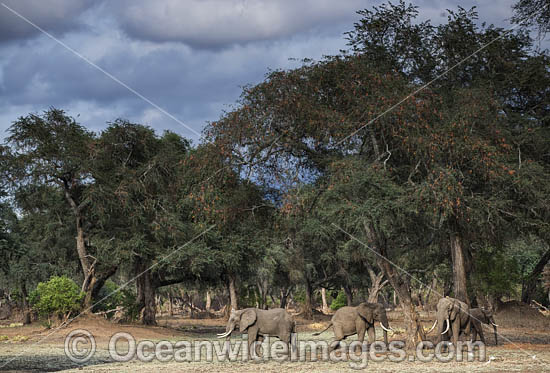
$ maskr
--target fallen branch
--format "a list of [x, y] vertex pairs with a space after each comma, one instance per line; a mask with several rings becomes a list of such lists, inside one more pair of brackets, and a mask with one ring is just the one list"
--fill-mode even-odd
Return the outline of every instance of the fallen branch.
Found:
[[530, 301], [536, 306], [539, 308], [543, 309], [545, 311], [550, 311], [550, 309], [549, 308], [544, 306], [538, 302], [534, 300]]
[[93, 314], [98, 315], [102, 315], [106, 316], [108, 314], [114, 312], [121, 311], [125, 308], [121, 306], [118, 306], [117, 308], [105, 311], [97, 312]]

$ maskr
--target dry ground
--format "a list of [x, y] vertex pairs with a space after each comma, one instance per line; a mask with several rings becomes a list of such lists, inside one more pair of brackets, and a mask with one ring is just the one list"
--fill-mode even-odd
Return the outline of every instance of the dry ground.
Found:
[[[298, 362], [243, 362], [239, 360], [232, 362], [173, 362], [162, 363], [156, 360], [146, 363], [135, 360], [123, 363], [113, 362], [107, 350], [110, 337], [116, 332], [128, 332], [138, 340], [174, 341], [215, 340], [216, 333], [223, 332], [224, 320], [220, 319], [193, 320], [175, 316], [159, 318], [159, 327], [113, 324], [99, 317], [78, 318], [68, 326], [58, 330], [46, 329], [38, 323], [27, 326], [0, 327], [0, 371], [36, 372], [64, 370], [78, 372], [148, 372], [165, 371], [208, 372], [212, 371], [235, 372], [308, 372], [338, 372], [351, 370], [349, 362], [330, 362], [312, 361]], [[427, 363], [406, 360], [401, 362], [377, 362], [369, 361], [367, 369], [371, 371], [392, 372], [411, 372], [415, 371], [432, 372], [500, 372], [504, 371], [527, 372], [550, 372], [550, 318], [544, 316], [533, 309], [517, 304], [507, 304], [494, 316], [499, 326], [499, 346], [495, 346], [490, 328], [484, 328], [488, 344], [486, 361], [445, 363], [436, 361]], [[83, 366], [79, 366], [68, 359], [64, 353], [64, 340], [66, 335], [76, 329], [85, 329], [92, 333], [97, 343], [97, 351], [93, 358]], [[313, 331], [324, 329], [331, 317], [318, 314], [313, 322], [297, 317], [299, 340], [332, 340], [331, 329], [317, 337], [312, 336]], [[398, 312], [393, 312], [389, 314], [391, 327], [398, 330], [403, 328]], [[433, 320], [433, 314], [421, 313], [427, 329]], [[402, 335], [396, 334], [389, 339], [396, 340], [402, 339]], [[234, 333], [232, 340], [238, 341], [243, 339]], [[377, 336], [381, 337], [381, 331], [377, 329]], [[429, 337], [434, 337], [433, 331]]]

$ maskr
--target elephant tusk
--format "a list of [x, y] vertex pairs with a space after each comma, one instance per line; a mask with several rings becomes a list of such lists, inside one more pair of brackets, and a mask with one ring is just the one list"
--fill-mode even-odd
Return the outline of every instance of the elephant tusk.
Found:
[[432, 326], [426, 333], [426, 334], [430, 333], [436, 326], [438, 321], [437, 318]]
[[216, 338], [223, 338], [231, 334], [232, 332], [232, 330], [229, 331], [224, 333], [218, 334], [218, 337]]
[[494, 327], [498, 327], [498, 325], [494, 323], [491, 322], [491, 323]]
[[380, 325], [383, 330], [387, 332], [393, 332], [393, 331], [390, 327], [390, 329], [385, 328], [383, 324], [382, 323], [381, 321], [380, 324]]
[[450, 323], [449, 319], [446, 319], [446, 330], [441, 333], [442, 334], [448, 333], [446, 332], [448, 331], [450, 327]]

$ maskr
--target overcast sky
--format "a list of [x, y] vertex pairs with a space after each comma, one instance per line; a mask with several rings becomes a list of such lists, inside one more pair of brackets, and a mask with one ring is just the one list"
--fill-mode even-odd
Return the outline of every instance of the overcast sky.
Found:
[[[99, 131], [116, 118], [123, 118], [149, 125], [159, 132], [169, 129], [197, 142], [198, 134], [207, 122], [215, 120], [238, 99], [242, 86], [260, 82], [269, 69], [290, 68], [299, 65], [294, 59], [310, 58], [319, 59], [324, 55], [337, 54], [346, 44], [343, 33], [352, 29], [358, 18], [355, 11], [382, 3], [378, 1], [338, 0], [120, 0], [0, 0], [0, 139], [6, 135], [5, 130], [20, 116], [43, 111], [52, 106], [66, 110], [88, 128]], [[430, 19], [436, 24], [446, 20], [445, 8], [456, 9], [457, 5], [467, 8], [477, 4], [481, 20], [503, 27], [510, 27], [513, 0], [479, 1], [457, 1], [418, 0], [413, 3], [419, 6], [421, 20]], [[104, 71], [97, 69], [5, 7], [10, 8]]]

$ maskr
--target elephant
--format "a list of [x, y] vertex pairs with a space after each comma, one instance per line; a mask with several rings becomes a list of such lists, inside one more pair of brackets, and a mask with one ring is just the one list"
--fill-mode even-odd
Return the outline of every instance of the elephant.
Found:
[[474, 308], [470, 309], [471, 323], [471, 340], [473, 343], [476, 339], [478, 333], [481, 341], [485, 344], [485, 340], [481, 324], [484, 323], [493, 326], [495, 341], [495, 345], [498, 345], [497, 330], [497, 325], [494, 320], [493, 315], [493, 311], [489, 309], [481, 308]]
[[[252, 344], [257, 340], [260, 344], [266, 335], [272, 336], [276, 336], [284, 342], [289, 344], [289, 354], [291, 346], [290, 345], [292, 335], [295, 331], [295, 322], [293, 318], [285, 309], [279, 308], [264, 310], [256, 308], [248, 308], [240, 310], [232, 310], [224, 333], [218, 334], [218, 338], [230, 337], [231, 333], [235, 330], [238, 324], [240, 332], [248, 334], [248, 347], [250, 352]], [[256, 354], [259, 355], [259, 343], [256, 346]]]
[[328, 326], [323, 330], [312, 335], [319, 335], [330, 328], [332, 325], [334, 333], [336, 345], [332, 348], [336, 349], [340, 341], [351, 335], [357, 334], [359, 342], [363, 343], [366, 330], [368, 333], [368, 339], [371, 343], [375, 341], [375, 321], [379, 321], [384, 333], [384, 343], [388, 344], [387, 332], [392, 331], [389, 325], [385, 309], [382, 304], [376, 303], [370, 303], [364, 302], [355, 307], [346, 306], [337, 310]]
[[469, 335], [470, 331], [470, 325], [471, 321], [469, 311], [469, 306], [465, 303], [457, 299], [449, 297], [445, 297], [440, 299], [437, 305], [437, 317], [433, 325], [427, 333], [431, 332], [439, 322], [437, 343], [441, 342], [445, 336], [452, 338], [452, 343], [456, 346], [459, 336], [461, 332], [466, 335]]

